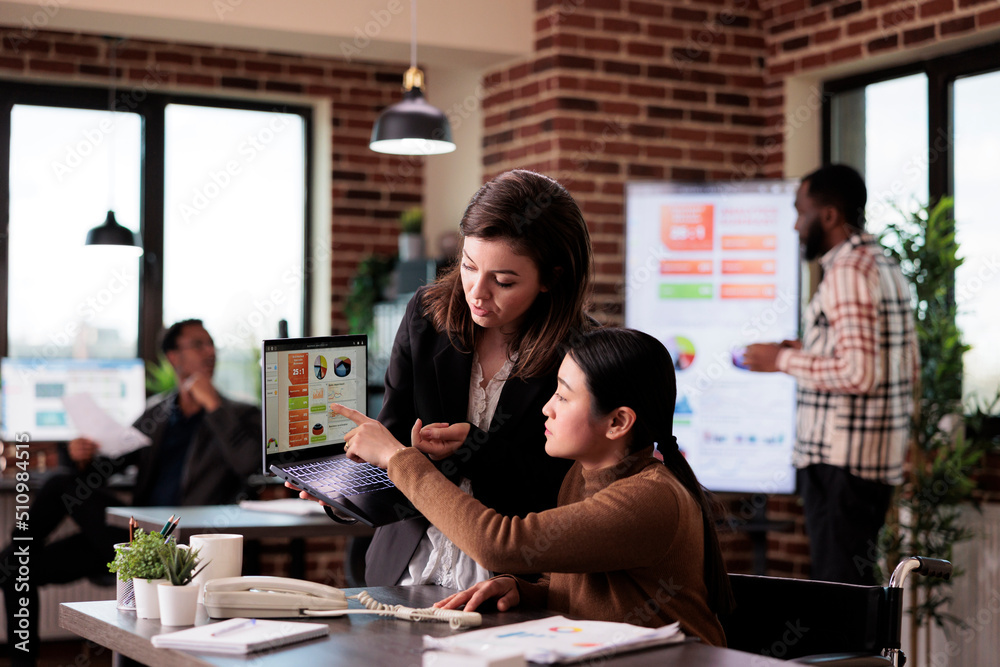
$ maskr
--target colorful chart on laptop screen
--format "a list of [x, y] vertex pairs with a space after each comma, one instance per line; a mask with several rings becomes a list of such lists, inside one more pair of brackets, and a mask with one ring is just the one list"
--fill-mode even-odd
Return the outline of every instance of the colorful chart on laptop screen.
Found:
[[351, 360], [347, 357], [340, 357], [334, 360], [334, 372], [337, 377], [347, 377], [351, 372]]
[[277, 453], [297, 448], [342, 443], [344, 434], [355, 426], [352, 421], [332, 411], [331, 403], [362, 411], [366, 410], [366, 350], [363, 337], [345, 337], [345, 345], [329, 346], [307, 339], [268, 342], [264, 360], [264, 383], [266, 436], [269, 440], [267, 451]]
[[321, 380], [324, 379], [327, 373], [327, 362], [325, 357], [321, 355], [317, 355], [314, 361], [313, 367], [314, 373], [316, 378]]

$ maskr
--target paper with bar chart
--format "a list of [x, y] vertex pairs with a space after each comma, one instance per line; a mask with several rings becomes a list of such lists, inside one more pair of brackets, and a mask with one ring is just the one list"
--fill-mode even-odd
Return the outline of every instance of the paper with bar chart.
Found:
[[627, 193], [625, 288], [625, 324], [657, 336], [668, 347], [674, 362], [678, 386], [673, 433], [703, 485], [718, 491], [786, 493], [795, 489], [790, 455], [794, 441], [795, 381], [783, 374], [751, 373], [742, 366], [742, 351], [747, 344], [797, 338], [801, 267], [793, 206], [796, 183], [781, 181], [750, 181], [742, 183], [694, 184], [660, 183], [629, 183]]

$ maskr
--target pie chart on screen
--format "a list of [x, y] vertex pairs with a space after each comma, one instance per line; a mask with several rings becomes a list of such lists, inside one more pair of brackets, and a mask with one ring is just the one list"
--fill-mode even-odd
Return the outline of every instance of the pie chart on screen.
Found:
[[680, 336], [669, 337], [664, 343], [671, 356], [676, 370], [682, 371], [688, 368], [693, 362], [695, 358], [695, 348], [692, 342], [687, 338]]
[[317, 355], [314, 361], [313, 367], [313, 371], [316, 378], [321, 380], [325, 378], [328, 370], [327, 361], [323, 355]]
[[337, 377], [347, 377], [351, 371], [351, 360], [346, 357], [339, 357], [334, 360], [334, 372]]

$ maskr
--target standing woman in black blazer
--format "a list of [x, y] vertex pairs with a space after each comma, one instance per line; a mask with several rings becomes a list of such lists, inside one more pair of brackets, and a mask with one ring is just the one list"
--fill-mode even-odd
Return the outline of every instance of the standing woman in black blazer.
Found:
[[[546, 456], [542, 408], [554, 391], [562, 344], [596, 324], [584, 311], [591, 280], [592, 253], [589, 234], [580, 209], [567, 190], [551, 178], [529, 171], [515, 170], [496, 176], [473, 196], [459, 225], [464, 244], [457, 264], [436, 282], [418, 291], [409, 304], [395, 340], [385, 380], [385, 398], [378, 420], [402, 443], [410, 443], [410, 431], [417, 417], [425, 423], [423, 438], [435, 443], [423, 450], [455, 484], [501, 514], [521, 516], [554, 507], [559, 487], [570, 462]], [[439, 584], [462, 589], [491, 576], [421, 517], [378, 528], [367, 555], [366, 578], [368, 585]]]

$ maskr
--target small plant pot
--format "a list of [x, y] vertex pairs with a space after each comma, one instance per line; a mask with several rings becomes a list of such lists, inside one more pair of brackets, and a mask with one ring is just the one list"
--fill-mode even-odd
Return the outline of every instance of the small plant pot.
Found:
[[408, 233], [401, 233], [398, 238], [398, 248], [400, 261], [410, 261], [422, 259], [424, 255], [424, 240], [422, 234]]
[[168, 583], [160, 583], [159, 588], [160, 620], [162, 625], [171, 626], [186, 626], [193, 625], [196, 617], [199, 587], [195, 585], [174, 586]]
[[137, 578], [132, 580], [135, 594], [135, 607], [137, 618], [156, 619], [160, 617], [159, 601], [158, 596], [158, 588], [159, 584], [166, 582], [166, 579], [145, 579]]

